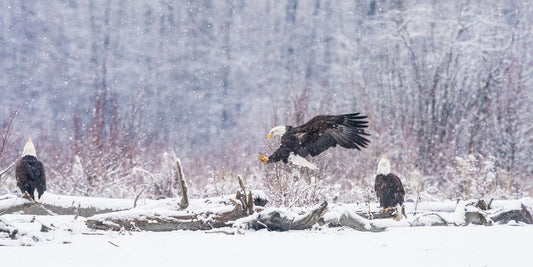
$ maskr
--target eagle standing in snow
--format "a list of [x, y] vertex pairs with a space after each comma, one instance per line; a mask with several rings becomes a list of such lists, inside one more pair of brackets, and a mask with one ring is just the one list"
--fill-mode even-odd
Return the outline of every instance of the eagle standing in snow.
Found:
[[273, 136], [281, 136], [281, 146], [269, 157], [260, 154], [258, 159], [266, 164], [282, 160], [285, 163], [290, 162], [296, 165], [307, 167], [313, 170], [319, 170], [316, 166], [305, 159], [306, 155], [316, 156], [329, 148], [338, 145], [345, 148], [354, 148], [360, 150], [361, 147], [367, 147], [369, 140], [364, 137], [370, 135], [363, 130], [368, 127], [367, 116], [363, 116], [358, 113], [341, 115], [322, 115], [316, 116], [306, 123], [298, 127], [288, 126], [278, 126], [273, 128], [269, 133], [267, 137], [269, 139]]
[[42, 162], [38, 161], [36, 156], [36, 152], [33, 144], [30, 137], [29, 140], [24, 147], [22, 155], [22, 159], [17, 163], [16, 168], [16, 175], [17, 185], [21, 190], [23, 195], [28, 194], [34, 201], [39, 202], [41, 197], [46, 190], [46, 185], [45, 174]]
[[403, 186], [399, 177], [391, 173], [391, 168], [390, 163], [385, 154], [378, 164], [377, 173], [375, 180], [375, 184], [374, 188], [377, 196], [380, 202], [380, 206], [383, 208], [382, 213], [388, 212], [393, 209], [392, 214], [394, 215], [396, 220], [400, 220], [403, 214], [405, 217], [405, 210], [403, 206], [405, 191]]

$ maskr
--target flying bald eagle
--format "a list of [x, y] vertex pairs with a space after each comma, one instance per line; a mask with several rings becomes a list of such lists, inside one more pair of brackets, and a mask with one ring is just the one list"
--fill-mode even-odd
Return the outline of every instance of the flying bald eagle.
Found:
[[375, 180], [375, 184], [374, 188], [377, 196], [380, 202], [380, 206], [383, 208], [382, 213], [388, 212], [392, 210], [392, 214], [394, 215], [396, 220], [401, 220], [402, 213], [406, 218], [405, 214], [405, 210], [403, 206], [405, 191], [403, 186], [399, 177], [391, 173], [391, 168], [390, 163], [385, 154], [378, 164], [377, 173]]
[[17, 185], [20, 189], [22, 191], [23, 195], [28, 194], [34, 201], [39, 202], [41, 197], [46, 190], [46, 185], [45, 174], [42, 162], [38, 161], [36, 156], [36, 152], [33, 144], [30, 137], [29, 140], [24, 147], [22, 155], [22, 159], [20, 159], [16, 166], [16, 175]]
[[369, 140], [364, 137], [370, 135], [363, 130], [368, 126], [367, 116], [363, 116], [358, 113], [341, 115], [322, 115], [316, 116], [306, 123], [298, 127], [288, 126], [278, 126], [273, 128], [269, 133], [267, 137], [269, 139], [273, 136], [281, 136], [281, 144], [278, 150], [269, 157], [259, 154], [258, 159], [266, 164], [279, 161], [288, 162], [315, 170], [319, 170], [316, 166], [305, 159], [306, 155], [316, 156], [331, 147], [340, 146], [346, 148], [354, 148], [359, 150], [363, 147], [367, 147]]

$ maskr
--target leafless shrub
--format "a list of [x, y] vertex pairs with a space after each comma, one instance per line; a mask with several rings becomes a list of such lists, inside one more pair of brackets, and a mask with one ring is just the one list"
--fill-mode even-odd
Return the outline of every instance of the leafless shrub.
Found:
[[12, 135], [14, 126], [15, 118], [17, 114], [19, 107], [16, 107], [12, 109], [8, 118], [0, 124], [0, 184], [3, 184], [4, 180], [7, 179], [7, 176], [3, 177], [14, 165], [18, 158], [10, 158], [6, 156], [12, 148], [15, 141]]
[[323, 181], [317, 180], [314, 177], [307, 182], [303, 175], [309, 175], [301, 173], [308, 171], [305, 169], [301, 169], [297, 167], [282, 165], [284, 163], [276, 163], [272, 168], [266, 171], [263, 181], [263, 185], [270, 200], [270, 203], [276, 206], [283, 206], [288, 207], [313, 205], [318, 203], [326, 198], [323, 191]]
[[486, 157], [479, 154], [471, 154], [464, 158], [456, 157], [455, 163], [447, 169], [445, 176], [448, 186], [447, 191], [449, 192], [448, 197], [451, 198], [459, 197], [465, 199], [489, 197], [506, 198], [513, 196], [514, 190], [513, 185], [519, 182], [513, 179], [508, 171], [497, 166], [497, 159], [491, 156]]

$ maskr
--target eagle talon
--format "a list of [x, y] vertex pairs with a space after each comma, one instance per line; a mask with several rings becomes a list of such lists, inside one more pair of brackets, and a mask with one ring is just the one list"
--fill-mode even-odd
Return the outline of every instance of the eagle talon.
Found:
[[388, 207], [381, 209], [380, 213], [384, 214], [385, 213], [389, 212], [392, 208], [393, 207]]
[[33, 201], [32, 197], [25, 191], [21, 197], [22, 198]]
[[268, 157], [266, 157], [262, 154], [259, 154], [258, 159], [258, 160], [264, 162], [262, 163], [267, 164], [268, 160]]

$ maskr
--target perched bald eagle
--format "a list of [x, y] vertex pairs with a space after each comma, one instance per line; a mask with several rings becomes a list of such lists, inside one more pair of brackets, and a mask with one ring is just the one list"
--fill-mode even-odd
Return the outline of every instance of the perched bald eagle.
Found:
[[24, 147], [22, 157], [19, 161], [16, 166], [16, 175], [17, 185], [20, 189], [22, 191], [23, 195], [28, 194], [34, 201], [39, 202], [41, 197], [46, 190], [46, 185], [45, 174], [44, 170], [43, 165], [37, 158], [35, 149], [31, 139], [31, 137]]
[[258, 159], [266, 164], [279, 161], [288, 162], [315, 170], [319, 170], [316, 166], [305, 159], [306, 155], [316, 156], [331, 147], [340, 146], [346, 148], [354, 148], [359, 150], [363, 147], [367, 147], [369, 140], [364, 137], [370, 135], [363, 130], [368, 126], [367, 116], [363, 116], [358, 113], [341, 115], [322, 115], [316, 116], [306, 123], [298, 127], [288, 126], [278, 126], [273, 128], [269, 133], [267, 137], [269, 139], [273, 136], [281, 136], [281, 144], [278, 150], [269, 157], [260, 154]]
[[403, 213], [405, 217], [405, 211], [403, 205], [404, 200], [405, 192], [404, 188], [399, 177], [391, 173], [391, 168], [390, 163], [385, 154], [378, 164], [377, 173], [375, 180], [375, 184], [374, 188], [377, 196], [380, 202], [380, 206], [383, 208], [382, 211], [383, 213], [387, 212], [392, 211], [391, 215], [394, 215], [396, 220], [400, 220]]

